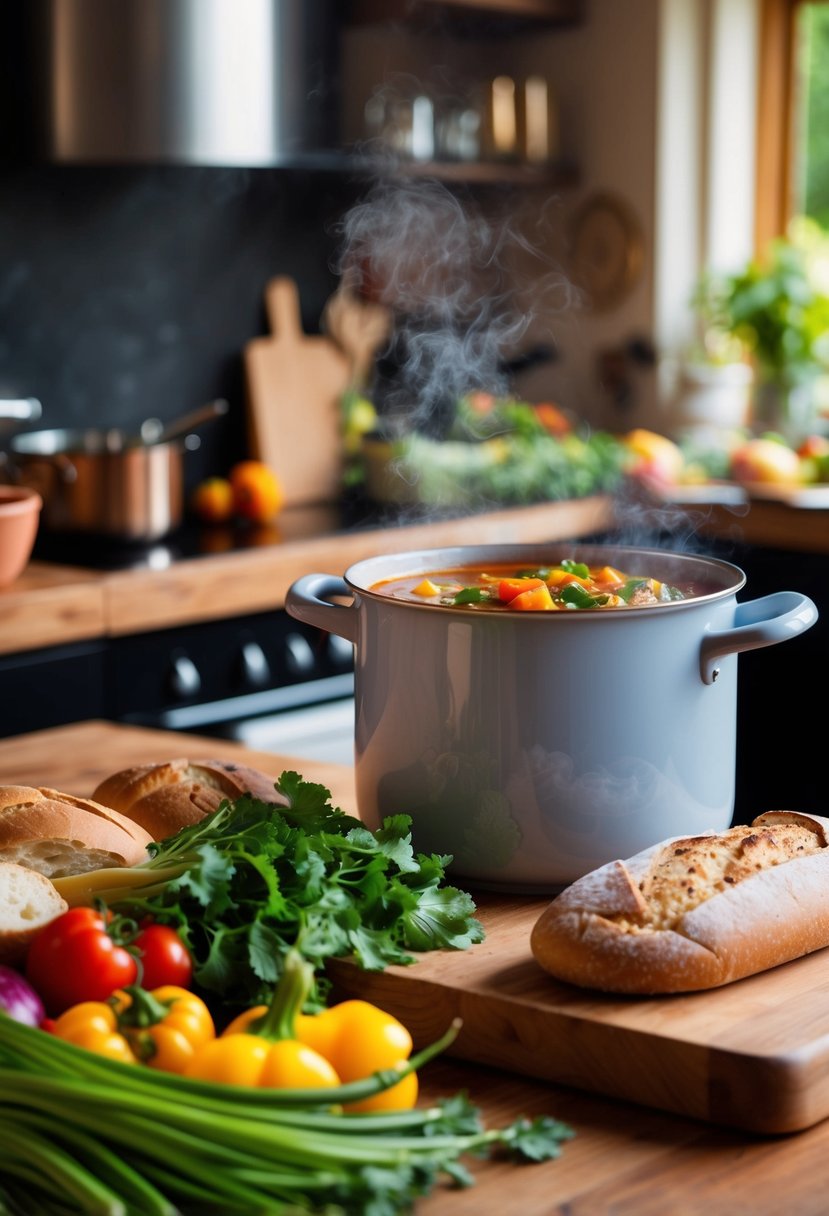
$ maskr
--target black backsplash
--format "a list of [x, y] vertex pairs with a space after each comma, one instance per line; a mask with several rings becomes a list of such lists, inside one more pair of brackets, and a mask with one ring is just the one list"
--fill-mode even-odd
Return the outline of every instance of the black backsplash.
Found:
[[248, 340], [267, 331], [262, 295], [266, 281], [278, 273], [298, 281], [305, 331], [318, 332], [323, 305], [336, 286], [337, 223], [362, 188], [342, 172], [311, 169], [248, 169], [192, 167], [75, 167], [16, 164], [0, 171], [0, 396], [36, 396], [44, 407], [37, 427], [134, 427], [148, 415], [170, 420], [217, 395], [229, 399], [230, 414], [201, 428], [202, 447], [185, 458], [188, 487], [208, 473], [222, 473], [245, 452], [243, 349]]

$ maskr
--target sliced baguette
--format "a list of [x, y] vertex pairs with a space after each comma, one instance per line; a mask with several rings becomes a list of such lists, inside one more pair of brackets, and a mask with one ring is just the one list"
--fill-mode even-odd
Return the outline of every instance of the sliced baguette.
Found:
[[11, 862], [26, 866], [49, 878], [87, 872], [97, 868], [134, 865], [148, 858], [147, 847], [152, 841], [151, 836], [135, 822], [98, 802], [44, 787], [0, 786], [0, 861]]
[[31, 941], [40, 929], [67, 910], [68, 906], [49, 879], [32, 869], [10, 862], [0, 862], [0, 963], [13, 966], [23, 962]]
[[759, 816], [752, 824], [702, 836], [664, 841], [626, 861], [614, 861], [578, 879], [551, 902], [531, 929], [531, 949], [538, 963], [554, 977], [576, 985], [615, 993], [643, 995], [692, 991], [720, 986], [789, 961], [829, 945], [829, 818], [775, 810]]
[[275, 791], [275, 779], [258, 770], [231, 762], [212, 759], [200, 760], [176, 759], [128, 768], [112, 774], [100, 783], [93, 792], [93, 798], [141, 825], [156, 841], [164, 840], [215, 810], [224, 799], [235, 800], [247, 792], [264, 801], [285, 806], [285, 799]]

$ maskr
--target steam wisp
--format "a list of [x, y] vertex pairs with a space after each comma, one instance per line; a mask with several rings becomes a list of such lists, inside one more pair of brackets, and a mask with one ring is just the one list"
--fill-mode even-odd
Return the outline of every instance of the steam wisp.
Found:
[[[457, 398], [476, 389], [501, 395], [509, 390], [509, 373], [505, 365], [543, 314], [576, 305], [579, 297], [565, 276], [519, 226], [517, 216], [490, 214], [431, 180], [379, 182], [341, 220], [341, 250], [338, 269], [345, 285], [391, 309], [392, 330], [388, 345], [378, 359], [374, 395], [386, 433], [392, 437], [416, 430], [440, 434]], [[547, 205], [534, 220], [541, 228], [550, 213]]]

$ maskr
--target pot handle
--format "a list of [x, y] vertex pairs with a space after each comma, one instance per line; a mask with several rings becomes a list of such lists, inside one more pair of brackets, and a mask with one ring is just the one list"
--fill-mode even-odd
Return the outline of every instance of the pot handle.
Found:
[[809, 597], [797, 592], [781, 591], [758, 599], [738, 604], [735, 613], [735, 628], [711, 632], [704, 637], [701, 645], [700, 668], [702, 679], [707, 684], [715, 683], [720, 671], [716, 661], [726, 655], [779, 643], [801, 634], [815, 623], [818, 617], [816, 605]]
[[342, 578], [325, 574], [309, 574], [300, 578], [289, 587], [286, 597], [286, 609], [290, 615], [303, 622], [339, 636], [356, 644], [358, 629], [357, 612], [353, 605], [346, 605], [329, 602], [332, 597], [350, 597], [354, 594]]

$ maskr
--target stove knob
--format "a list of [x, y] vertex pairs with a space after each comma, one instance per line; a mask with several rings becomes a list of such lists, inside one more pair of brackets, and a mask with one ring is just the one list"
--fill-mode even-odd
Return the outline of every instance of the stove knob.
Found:
[[267, 686], [271, 679], [271, 670], [266, 656], [261, 646], [256, 641], [249, 641], [242, 646], [239, 658], [241, 679], [244, 685], [251, 688], [261, 688]]
[[201, 688], [201, 676], [193, 661], [183, 652], [178, 652], [171, 656], [171, 666], [168, 678], [168, 687], [173, 696], [179, 699], [189, 698], [198, 694]]
[[286, 666], [291, 676], [301, 678], [313, 675], [315, 671], [316, 663], [313, 650], [307, 638], [298, 633], [291, 633], [285, 638], [286, 658]]

